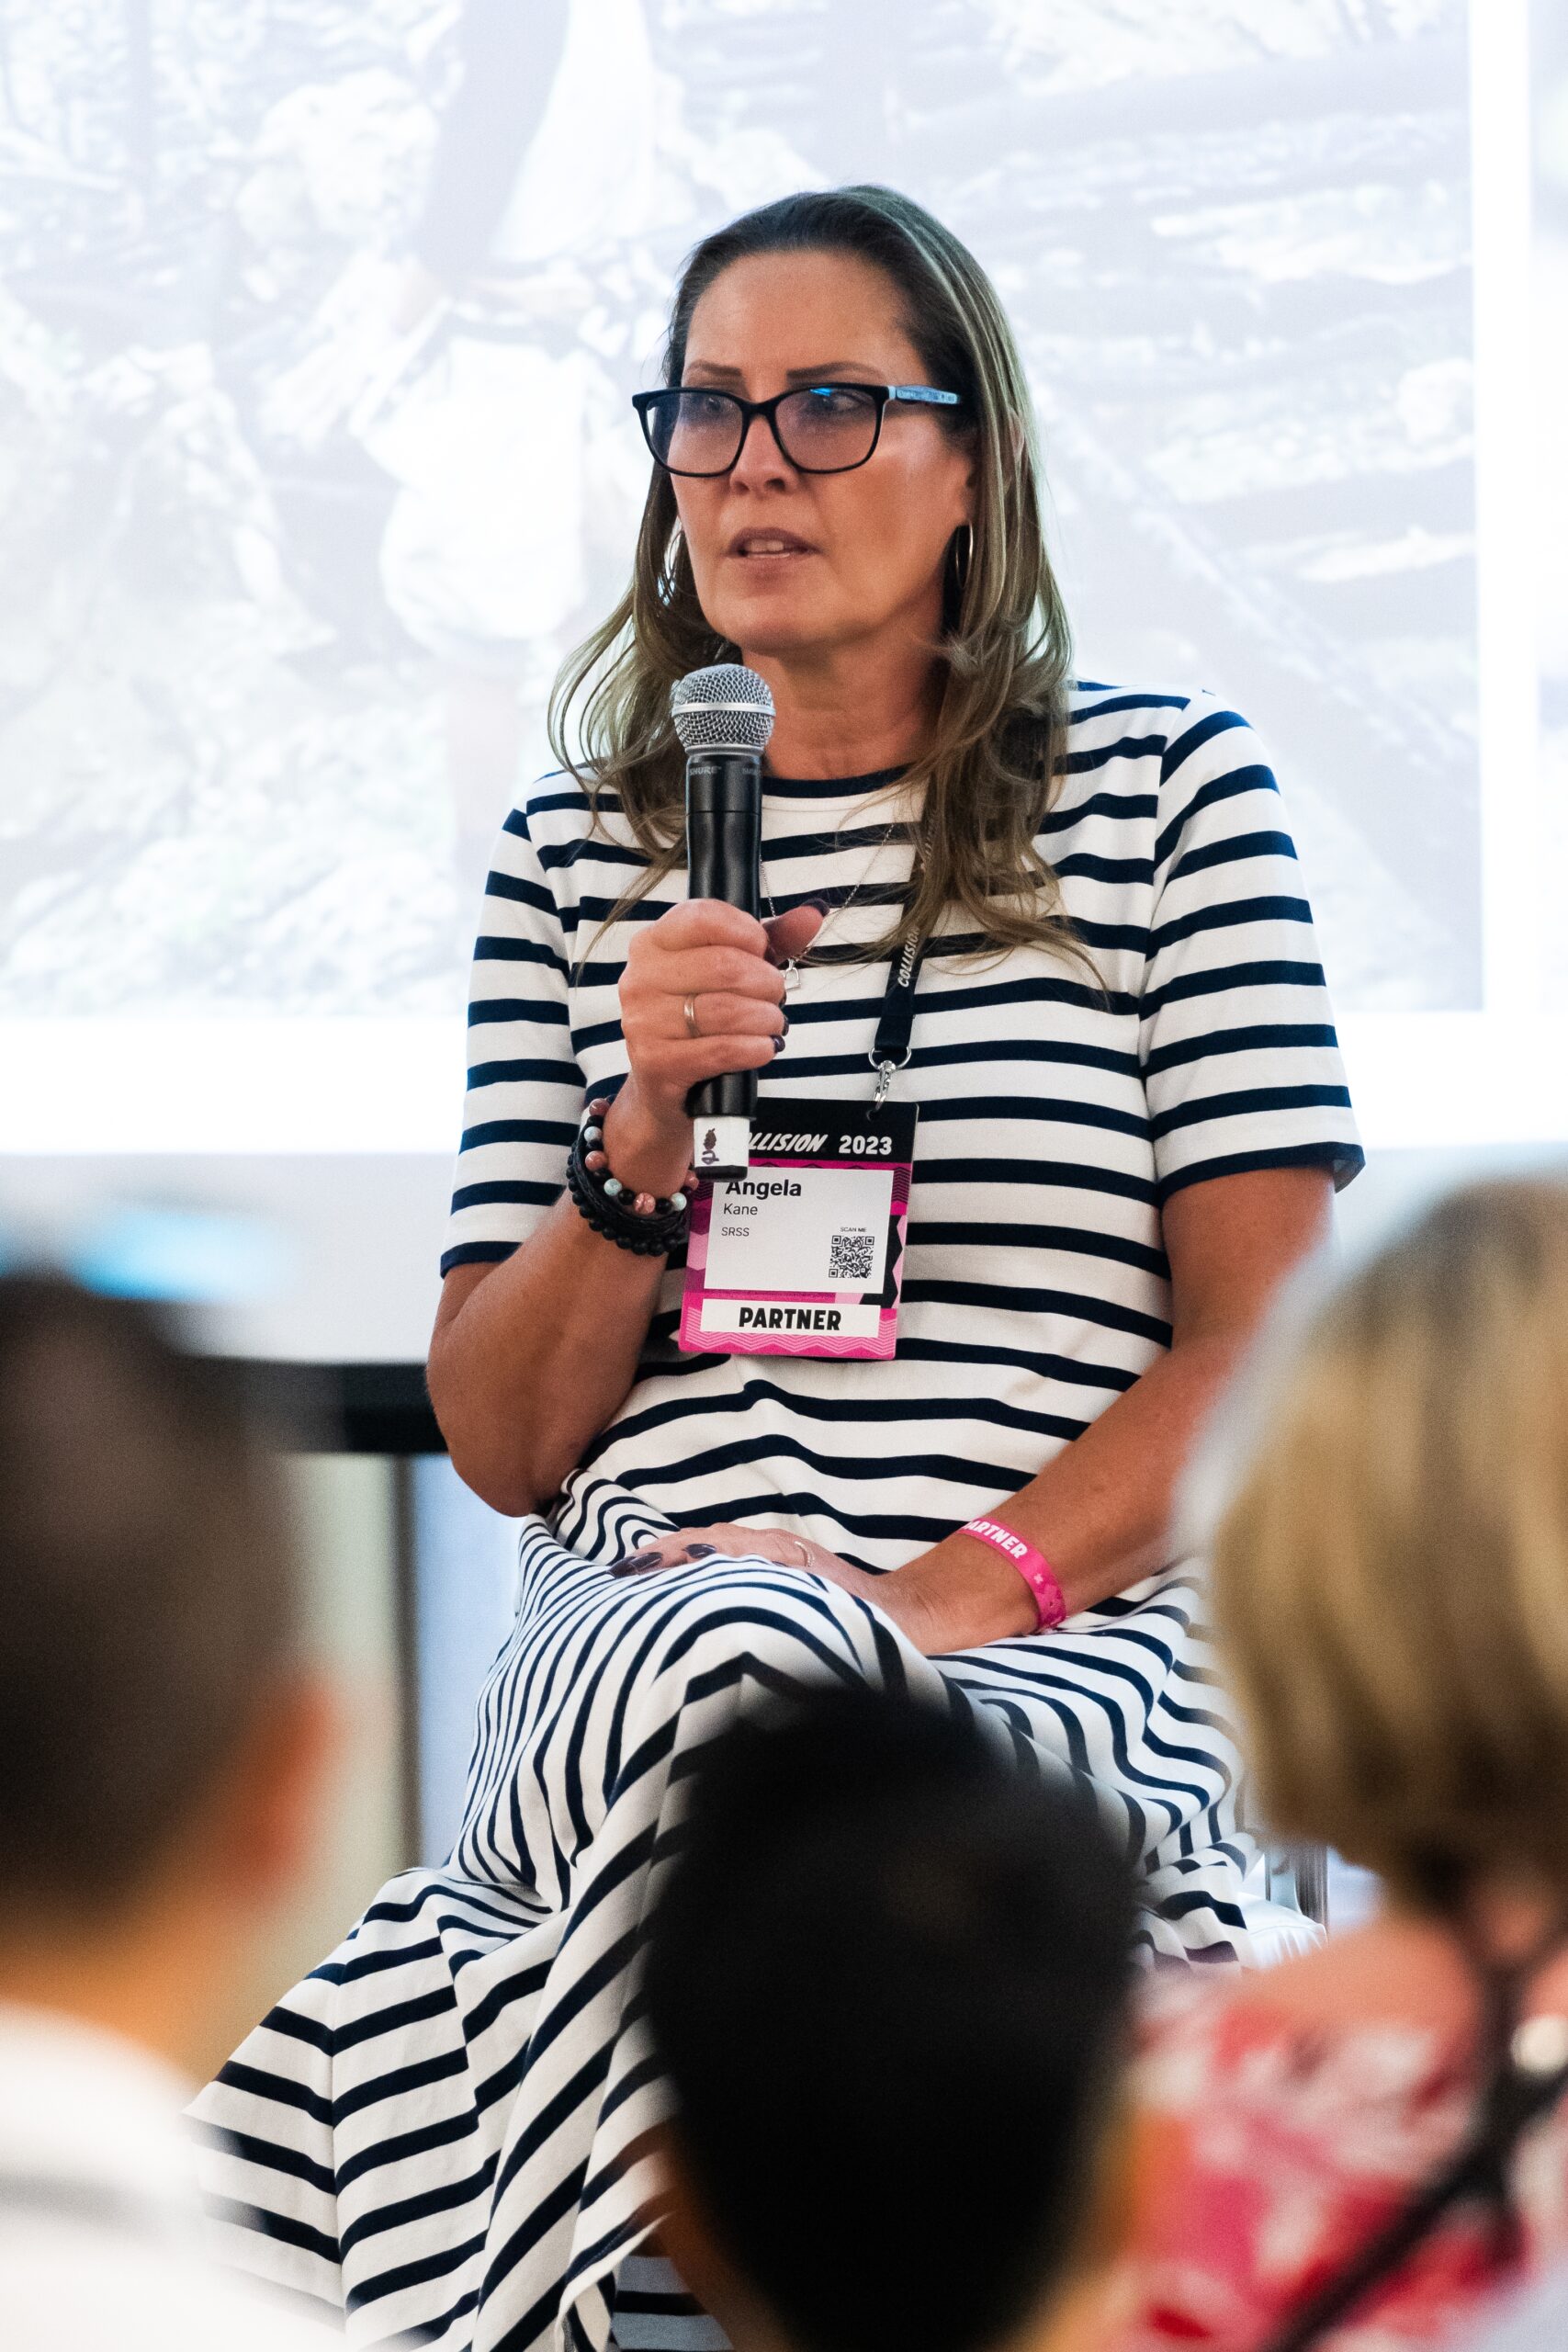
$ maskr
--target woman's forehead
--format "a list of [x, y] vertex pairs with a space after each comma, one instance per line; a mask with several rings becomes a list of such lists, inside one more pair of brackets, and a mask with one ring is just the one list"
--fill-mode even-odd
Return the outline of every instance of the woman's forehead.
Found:
[[704, 293], [695, 306], [686, 343], [686, 364], [749, 370], [762, 363], [780, 375], [807, 375], [820, 369], [869, 368], [877, 381], [903, 373], [916, 356], [904, 329], [899, 291], [882, 270], [852, 254], [829, 252], [755, 254], [731, 264]]

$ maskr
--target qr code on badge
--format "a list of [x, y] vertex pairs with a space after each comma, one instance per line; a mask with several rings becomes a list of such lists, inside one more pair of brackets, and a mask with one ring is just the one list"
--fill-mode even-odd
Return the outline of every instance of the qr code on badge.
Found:
[[874, 1261], [875, 1238], [872, 1233], [841, 1231], [831, 1237], [829, 1247], [829, 1282], [849, 1283], [868, 1282], [871, 1277]]

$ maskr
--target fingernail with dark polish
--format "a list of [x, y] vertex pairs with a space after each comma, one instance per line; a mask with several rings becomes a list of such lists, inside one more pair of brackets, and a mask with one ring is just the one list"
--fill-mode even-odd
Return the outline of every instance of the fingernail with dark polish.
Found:
[[612, 1576], [624, 1576], [645, 1572], [660, 1565], [660, 1555], [653, 1551], [641, 1551], [626, 1556], [613, 1565], [610, 1570]]
[[704, 1542], [694, 1542], [685, 1546], [685, 1555], [688, 1559], [694, 1560], [717, 1555], [718, 1549], [716, 1545]]

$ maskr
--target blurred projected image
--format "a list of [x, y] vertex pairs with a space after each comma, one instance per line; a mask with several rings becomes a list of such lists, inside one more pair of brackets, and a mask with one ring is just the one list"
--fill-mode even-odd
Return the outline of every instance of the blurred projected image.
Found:
[[[1568, 445], [1562, 429], [1562, 386], [1568, 381], [1568, 16], [1556, 0], [1532, 0], [1532, 46], [1536, 235], [1532, 327], [1534, 338], [1541, 605], [1540, 664], [1544, 805], [1549, 812], [1547, 870], [1556, 874], [1568, 855]], [[1559, 918], [1549, 935], [1548, 1000], [1557, 1002], [1568, 982], [1568, 926]]]
[[1342, 1009], [1442, 1009], [1479, 1001], [1466, 62], [1455, 0], [63, 0], [6, 14], [0, 59], [0, 504], [9, 557], [0, 580], [0, 1015], [433, 1014], [460, 1004], [468, 920], [492, 837], [519, 775], [547, 767], [543, 709], [556, 663], [612, 604], [626, 576], [647, 467], [627, 395], [655, 375], [663, 302], [678, 256], [724, 217], [795, 187], [870, 177], [900, 184], [949, 220], [996, 273], [1032, 367], [1085, 675], [1219, 688], [1265, 729], [1284, 775]]

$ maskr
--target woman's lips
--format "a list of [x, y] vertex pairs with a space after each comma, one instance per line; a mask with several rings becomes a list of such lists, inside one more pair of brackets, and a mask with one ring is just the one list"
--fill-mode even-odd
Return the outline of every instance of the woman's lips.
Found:
[[811, 546], [791, 534], [754, 531], [739, 537], [730, 543], [728, 552], [732, 559], [750, 562], [767, 562], [783, 560], [817, 552]]

